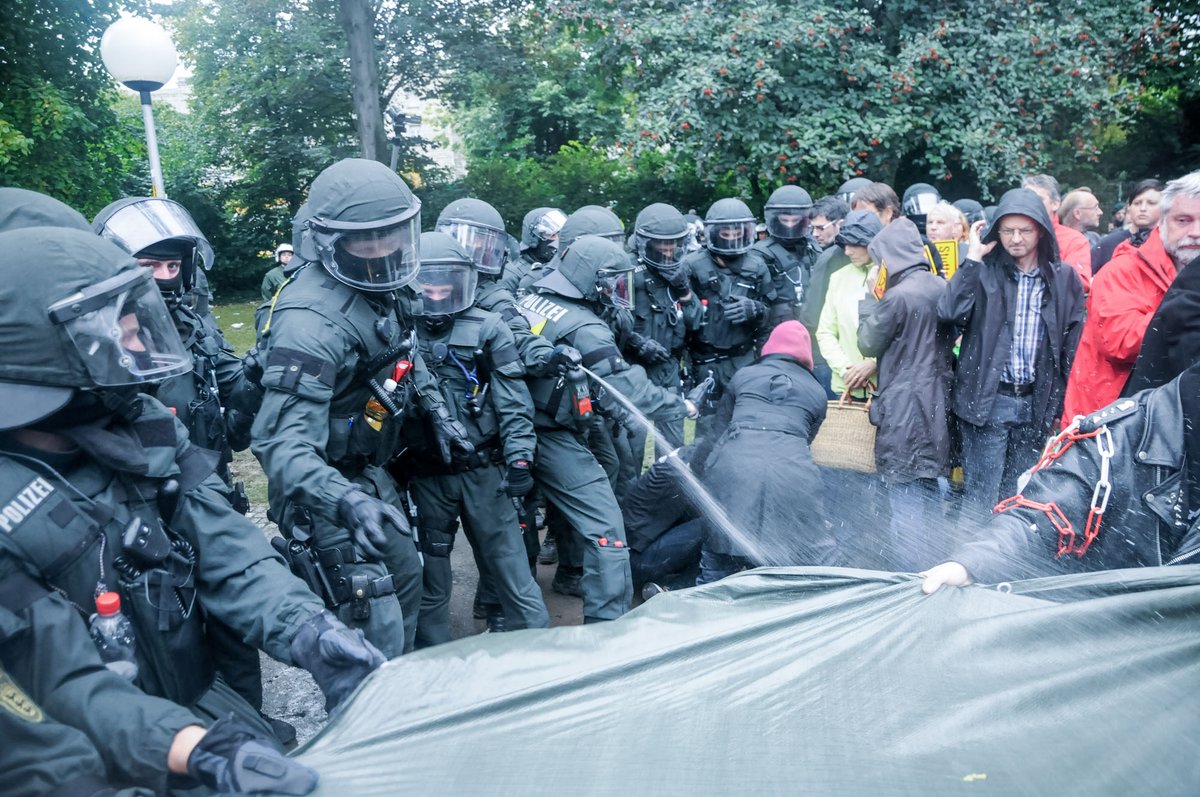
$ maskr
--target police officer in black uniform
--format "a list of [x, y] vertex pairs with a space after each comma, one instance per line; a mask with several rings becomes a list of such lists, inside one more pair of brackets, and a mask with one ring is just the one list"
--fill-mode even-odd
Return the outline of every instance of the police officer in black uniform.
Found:
[[[693, 291], [699, 298], [703, 307], [701, 325], [691, 336], [689, 347], [695, 381], [713, 376], [713, 391], [709, 399], [715, 401], [738, 369], [754, 361], [757, 349], [768, 330], [768, 306], [776, 299], [769, 269], [760, 254], [752, 248], [755, 241], [755, 218], [743, 201], [733, 198], [719, 200], [709, 208], [705, 218], [706, 248], [690, 255], [685, 261]], [[709, 425], [706, 416], [701, 419], [697, 433], [703, 435]]]
[[[662, 203], [654, 203], [643, 209], [635, 219], [633, 245], [637, 266], [634, 273], [634, 332], [644, 340], [654, 343], [653, 349], [645, 343], [634, 347], [633, 359], [644, 366], [651, 381], [660, 387], [677, 392], [681, 390], [681, 360], [685, 354], [688, 331], [697, 329], [701, 319], [701, 304], [691, 289], [687, 271], [683, 263], [690, 231], [683, 216], [675, 207]], [[659, 426], [672, 450], [683, 445], [683, 425], [681, 420]], [[635, 456], [645, 450], [646, 431], [638, 429], [630, 445]]]
[[[253, 431], [253, 450], [268, 475], [272, 516], [292, 541], [293, 564], [347, 624], [362, 627], [385, 654], [396, 655], [413, 647], [420, 603], [422, 566], [395, 483], [382, 466], [396, 454], [399, 426], [414, 403], [424, 411], [445, 463], [456, 449], [466, 454], [472, 449], [465, 429], [447, 411], [436, 382], [413, 347], [412, 284], [419, 266], [420, 204], [403, 180], [380, 162], [348, 158], [329, 167], [316, 178], [296, 221], [297, 257], [306, 261], [278, 294], [260, 332], [266, 394]], [[386, 409], [386, 416], [370, 424], [365, 414], [372, 399]], [[389, 378], [397, 384], [392, 390], [384, 387]]]
[[549, 207], [540, 207], [529, 211], [523, 219], [519, 247], [521, 255], [519, 259], [510, 261], [506, 266], [501, 281], [504, 287], [515, 296], [523, 280], [535, 266], [539, 268], [552, 259], [558, 248], [558, 236], [567, 217], [561, 209]]
[[799, 320], [802, 301], [809, 282], [812, 266], [820, 251], [809, 235], [809, 226], [813, 203], [808, 192], [797, 185], [786, 185], [774, 190], [763, 209], [768, 237], [756, 242], [753, 247], [765, 260], [770, 270], [776, 298], [770, 306], [769, 329], [787, 320]]
[[533, 407], [512, 333], [500, 316], [473, 307], [477, 276], [475, 263], [458, 242], [442, 232], [422, 234], [422, 261], [418, 279], [422, 294], [417, 326], [420, 355], [437, 377], [450, 413], [467, 427], [475, 451], [446, 465], [430, 448], [415, 455], [409, 487], [421, 521], [421, 547], [424, 554], [424, 587], [417, 642], [420, 647], [451, 641], [449, 605], [452, 582], [449, 559], [460, 517], [482, 576], [493, 589], [507, 628], [547, 628], [549, 617], [529, 567], [516, 507], [533, 487], [532, 465], [536, 440], [533, 424]]

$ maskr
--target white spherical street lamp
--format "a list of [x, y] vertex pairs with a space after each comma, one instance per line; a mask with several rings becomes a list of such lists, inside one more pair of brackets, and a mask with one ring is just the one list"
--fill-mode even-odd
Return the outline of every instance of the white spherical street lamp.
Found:
[[100, 43], [101, 57], [106, 67], [116, 80], [139, 93], [142, 105], [154, 195], [165, 196], [165, 192], [151, 105], [151, 92], [160, 89], [169, 81], [175, 70], [178, 62], [175, 48], [167, 32], [160, 26], [149, 20], [133, 17], [117, 20], [105, 30]]

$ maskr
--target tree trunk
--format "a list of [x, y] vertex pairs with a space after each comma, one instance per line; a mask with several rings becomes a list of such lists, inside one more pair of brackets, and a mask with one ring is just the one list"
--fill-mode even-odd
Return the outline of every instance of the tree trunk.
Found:
[[356, 117], [356, 127], [360, 140], [360, 148], [363, 158], [383, 161], [382, 155], [386, 149], [380, 104], [380, 89], [378, 63], [375, 46], [375, 17], [371, 0], [339, 0], [339, 20], [347, 38], [350, 67], [353, 106]]

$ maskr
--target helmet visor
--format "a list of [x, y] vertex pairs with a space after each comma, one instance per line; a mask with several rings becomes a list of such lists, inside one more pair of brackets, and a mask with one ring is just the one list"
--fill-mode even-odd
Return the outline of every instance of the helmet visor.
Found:
[[543, 240], [550, 240], [555, 239], [565, 223], [566, 217], [562, 211], [557, 209], [552, 209], [540, 217], [534, 224], [531, 229], [532, 233], [537, 237]]
[[338, 280], [362, 290], [380, 292], [395, 290], [411, 283], [417, 275], [419, 261], [420, 211], [409, 217], [391, 224], [370, 229], [330, 229], [317, 220], [312, 227], [316, 249], [325, 268]]
[[633, 307], [634, 279], [634, 272], [630, 270], [624, 271], [608, 271], [602, 270], [597, 273], [597, 287], [603, 301], [619, 309], [628, 309]]
[[126, 251], [135, 254], [167, 239], [182, 239], [194, 243], [196, 256], [202, 268], [211, 269], [215, 259], [213, 250], [186, 210], [175, 201], [158, 198], [148, 198], [121, 207], [105, 220], [99, 235], [112, 241]]
[[804, 238], [809, 230], [811, 210], [806, 208], [790, 207], [766, 209], [765, 216], [768, 233], [773, 237], [781, 241], [790, 242], [795, 242]]
[[905, 215], [910, 215], [925, 216], [937, 205], [939, 198], [935, 193], [923, 192], [910, 196], [903, 204], [903, 211]]
[[644, 261], [661, 269], [673, 269], [681, 262], [687, 250], [687, 241], [691, 234], [686, 232], [682, 235], [666, 238], [657, 238], [641, 235], [637, 235], [638, 254]]
[[436, 231], [445, 233], [456, 239], [472, 257], [476, 267], [480, 272], [493, 275], [502, 273], [503, 266], [507, 258], [507, 235], [501, 231], [456, 220], [441, 222], [436, 225]]
[[706, 222], [705, 231], [708, 247], [712, 252], [720, 254], [741, 254], [749, 250], [756, 239], [755, 223], [752, 219], [744, 221], [732, 221]]
[[424, 315], [447, 315], [457, 313], [473, 305], [478, 276], [478, 272], [472, 263], [460, 262], [432, 262], [421, 264], [417, 279], [420, 293], [420, 307], [417, 314]]
[[191, 371], [192, 364], [160, 292], [149, 270], [139, 269], [125, 272], [57, 302], [49, 308], [51, 319], [64, 327], [95, 385], [102, 387], [158, 382]]

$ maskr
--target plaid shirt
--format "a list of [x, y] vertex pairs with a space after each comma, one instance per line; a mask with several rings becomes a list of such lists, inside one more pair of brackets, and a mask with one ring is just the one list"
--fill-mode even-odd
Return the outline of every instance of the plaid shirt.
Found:
[[1029, 274], [1016, 270], [1017, 296], [1012, 331], [1012, 339], [1007, 365], [1001, 380], [1017, 384], [1028, 384], [1034, 382], [1038, 350], [1044, 333], [1044, 324], [1040, 314], [1045, 284], [1038, 269]]

